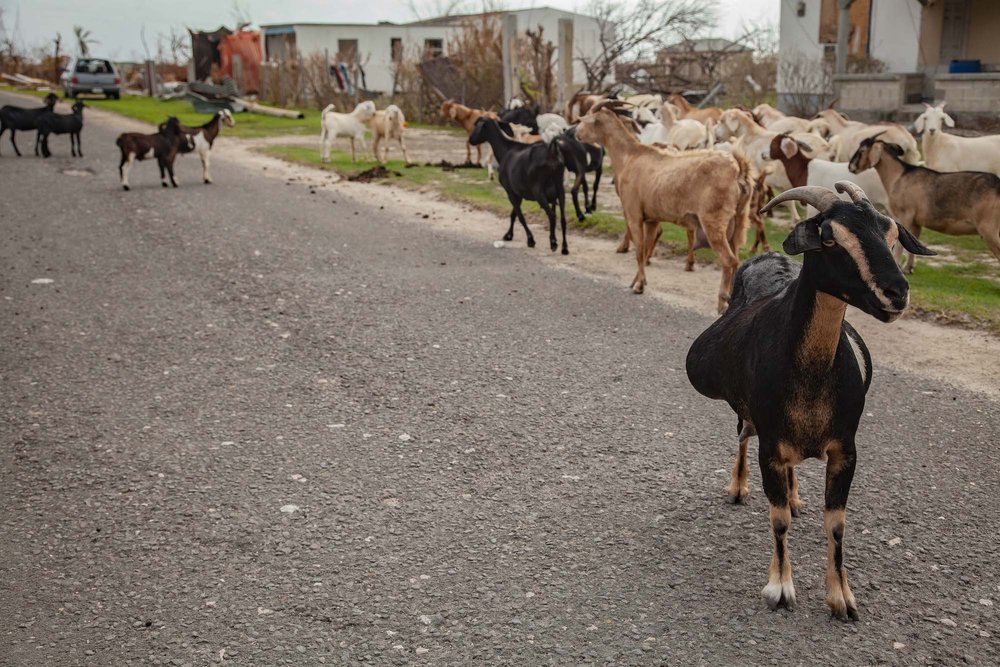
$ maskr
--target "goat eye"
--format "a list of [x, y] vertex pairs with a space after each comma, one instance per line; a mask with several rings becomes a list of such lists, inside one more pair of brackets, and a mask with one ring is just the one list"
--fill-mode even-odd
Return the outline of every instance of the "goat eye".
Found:
[[827, 239], [829, 240], [823, 240], [823, 245], [827, 247], [832, 247], [836, 245], [836, 241], [832, 239]]

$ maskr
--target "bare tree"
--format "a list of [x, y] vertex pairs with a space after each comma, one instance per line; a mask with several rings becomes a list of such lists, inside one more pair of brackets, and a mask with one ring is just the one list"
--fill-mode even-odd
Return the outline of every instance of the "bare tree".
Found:
[[715, 19], [715, 0], [637, 0], [633, 3], [625, 3], [614, 0], [591, 0], [585, 12], [596, 19], [599, 29], [599, 48], [596, 55], [588, 55], [578, 52], [577, 59], [586, 71], [588, 89], [599, 90], [612, 77], [616, 63], [621, 60], [639, 60], [650, 59], [655, 52], [682, 37], [697, 34], [713, 24]]
[[74, 26], [73, 30], [77, 43], [78, 51], [80, 56], [87, 57], [90, 55], [90, 44], [99, 44], [100, 42], [94, 38], [92, 32], [80, 26]]

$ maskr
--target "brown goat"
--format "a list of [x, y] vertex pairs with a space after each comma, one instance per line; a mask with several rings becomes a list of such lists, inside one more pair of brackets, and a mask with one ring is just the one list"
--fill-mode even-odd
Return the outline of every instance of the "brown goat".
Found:
[[575, 123], [588, 113], [596, 105], [608, 99], [607, 95], [601, 94], [595, 94], [588, 91], [579, 91], [566, 103], [564, 115], [567, 121], [572, 124]]
[[[443, 101], [441, 108], [441, 118], [447, 120], [453, 120], [466, 131], [467, 135], [471, 135], [477, 120], [481, 117], [500, 119], [495, 112], [471, 108], [456, 102], [451, 99]], [[482, 144], [477, 147], [477, 164], [482, 164]], [[467, 153], [467, 162], [471, 162], [471, 144], [467, 141], [466, 145]]]
[[716, 107], [697, 108], [690, 105], [686, 99], [681, 95], [677, 94], [673, 94], [669, 96], [667, 101], [679, 108], [681, 112], [680, 119], [693, 119], [707, 125], [709, 120], [714, 122], [718, 122], [722, 114], [722, 110]]
[[646, 282], [645, 266], [653, 251], [662, 221], [670, 221], [685, 229], [688, 237], [689, 263], [693, 261], [690, 250], [699, 227], [703, 230], [709, 244], [721, 259], [723, 267], [717, 305], [720, 312], [724, 311], [728, 302], [732, 278], [738, 264], [738, 251], [744, 242], [748, 225], [748, 210], [753, 189], [748, 161], [721, 151], [702, 150], [674, 153], [641, 144], [613, 111], [599, 106], [581, 120], [577, 130], [578, 140], [605, 145], [615, 170], [615, 187], [621, 200], [630, 238], [636, 241], [637, 273], [631, 285], [635, 293], [643, 293]]

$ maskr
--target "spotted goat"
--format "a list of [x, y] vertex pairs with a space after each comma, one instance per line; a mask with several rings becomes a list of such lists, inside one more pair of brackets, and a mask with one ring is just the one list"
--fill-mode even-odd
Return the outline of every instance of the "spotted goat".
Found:
[[798, 201], [814, 206], [820, 213], [796, 225], [782, 246], [789, 255], [803, 254], [802, 266], [777, 253], [766, 253], [746, 261], [736, 273], [729, 309], [696, 339], [687, 354], [686, 367], [689, 380], [701, 395], [726, 401], [737, 415], [738, 454], [726, 492], [731, 502], [742, 503], [749, 493], [747, 455], [749, 438], [759, 437], [758, 457], [773, 537], [773, 553], [763, 596], [769, 608], [794, 607], [796, 601], [787, 539], [792, 517], [798, 515], [800, 504], [794, 466], [811, 457], [826, 461], [824, 523], [827, 539], [826, 602], [832, 615], [842, 620], [859, 618], [856, 600], [849, 586], [844, 557], [847, 500], [856, 466], [856, 435], [872, 373], [871, 357], [860, 335], [844, 318], [849, 304], [885, 323], [897, 319], [908, 305], [908, 284], [890, 251], [897, 242], [912, 253], [933, 254], [903, 227], [877, 211], [857, 185], [838, 181], [836, 189], [849, 194], [852, 202], [844, 202], [830, 189], [810, 185], [787, 190], [763, 207], [765, 212], [783, 201]]

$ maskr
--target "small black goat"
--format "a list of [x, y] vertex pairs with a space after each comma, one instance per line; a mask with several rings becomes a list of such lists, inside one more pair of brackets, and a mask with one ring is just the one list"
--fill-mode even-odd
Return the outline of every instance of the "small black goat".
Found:
[[[0, 108], [0, 139], [5, 131], [10, 130], [10, 141], [17, 155], [21, 156], [15, 140], [16, 130], [36, 130], [38, 126], [38, 121], [43, 115], [52, 111], [59, 97], [50, 92], [44, 99], [45, 103], [43, 107], [27, 109], [11, 105], [6, 105]], [[38, 145], [36, 141], [36, 156], [38, 153]]]
[[748, 493], [747, 447], [750, 436], [759, 437], [759, 463], [767, 500], [774, 545], [768, 581], [761, 594], [771, 609], [796, 602], [786, 538], [793, 516], [798, 516], [799, 502], [794, 466], [809, 457], [827, 461], [824, 521], [827, 537], [826, 602], [833, 616], [843, 620], [858, 618], [857, 604], [848, 584], [843, 547], [847, 502], [856, 463], [855, 439], [872, 373], [871, 357], [860, 335], [843, 319], [849, 303], [885, 323], [897, 319], [908, 304], [908, 284], [890, 251], [897, 241], [911, 253], [933, 254], [902, 226], [875, 210], [859, 186], [841, 180], [835, 187], [850, 196], [853, 203], [840, 200], [832, 190], [814, 185], [789, 189], [763, 207], [762, 214], [784, 201], [795, 200], [814, 206], [819, 214], [796, 225], [782, 246], [788, 254], [804, 254], [801, 267], [780, 254], [766, 253], [744, 262], [735, 276], [728, 310], [693, 342], [686, 360], [688, 378], [699, 394], [726, 401], [738, 416], [739, 452], [727, 490], [731, 502], [741, 503]]
[[182, 145], [192, 150], [194, 142], [190, 136], [182, 132], [179, 120], [172, 116], [161, 126], [161, 130], [154, 134], [124, 133], [117, 138], [116, 143], [122, 153], [119, 169], [123, 189], [127, 191], [131, 188], [127, 179], [135, 160], [143, 160], [151, 153], [157, 160], [159, 166], [162, 186], [168, 187], [165, 174], [169, 174], [170, 183], [174, 188], [178, 187], [174, 177], [173, 164]]
[[520, 143], [505, 134], [496, 120], [488, 118], [480, 118], [476, 122], [469, 139], [471, 146], [489, 143], [499, 163], [499, 181], [504, 188], [512, 205], [509, 230], [503, 238], [507, 241], [512, 240], [515, 218], [519, 219], [527, 236], [527, 245], [534, 248], [535, 242], [521, 210], [522, 200], [536, 201], [545, 212], [549, 220], [551, 250], [555, 251], [558, 246], [555, 229], [555, 210], [558, 205], [562, 231], [562, 254], [569, 254], [566, 233], [563, 145], [565, 141], [561, 138], [556, 138], [550, 143], [540, 142], [529, 144]]
[[[577, 197], [577, 193], [581, 183], [584, 195], [584, 205], [587, 214], [596, 212], [598, 187], [603, 171], [604, 150], [602, 146], [581, 142], [576, 136], [576, 126], [572, 126], [562, 133], [562, 137], [566, 139], [564, 145], [567, 170], [575, 174], [577, 178], [571, 191], [578, 219], [582, 221], [585, 217], [581, 214]], [[585, 173], [595, 173], [593, 188], [593, 198], [589, 198]]]
[[38, 122], [38, 130], [36, 140], [36, 155], [40, 144], [43, 157], [48, 159], [52, 154], [49, 149], [48, 138], [50, 134], [69, 134], [71, 143], [71, 154], [75, 157], [83, 157], [80, 136], [83, 125], [83, 110], [85, 106], [82, 101], [77, 100], [72, 107], [72, 114], [61, 114], [51, 111], [41, 116]]

